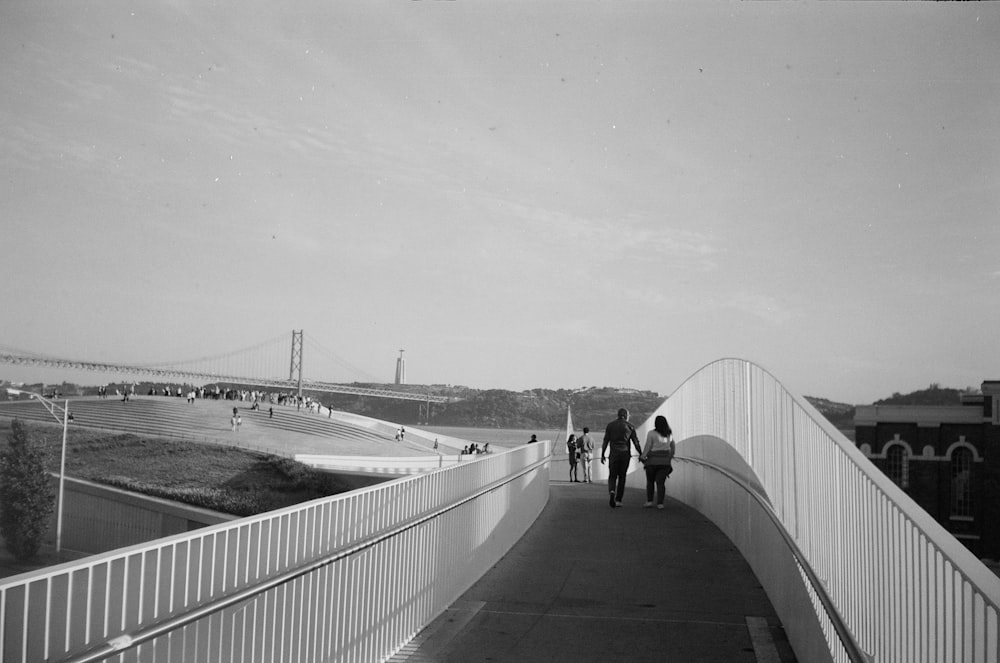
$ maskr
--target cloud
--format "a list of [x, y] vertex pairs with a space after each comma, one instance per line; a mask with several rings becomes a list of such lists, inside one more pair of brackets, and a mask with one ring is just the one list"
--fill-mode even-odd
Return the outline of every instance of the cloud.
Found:
[[715, 268], [717, 264], [713, 258], [723, 251], [712, 237], [705, 234], [671, 227], [651, 228], [638, 227], [625, 234], [622, 250], [634, 253], [670, 259], [696, 265], [706, 272]]
[[620, 289], [619, 294], [626, 300], [636, 304], [656, 308], [658, 308], [677, 305], [676, 297], [672, 291], [667, 291], [645, 287], [627, 287]]
[[[659, 288], [647, 286], [630, 286], [614, 290], [616, 294], [634, 305], [683, 311], [685, 316], [716, 311], [727, 312], [735, 311], [756, 318], [774, 326], [783, 326], [799, 318], [800, 314], [777, 298], [766, 294], [738, 290], [722, 296], [708, 295], [702, 290], [667, 288]], [[616, 287], [609, 284], [608, 289]]]
[[657, 259], [670, 259], [688, 266], [696, 265], [703, 270], [714, 269], [716, 265], [713, 258], [723, 251], [716, 239], [709, 235], [669, 226], [654, 225], [657, 221], [634, 215], [624, 218], [588, 217], [542, 207], [535, 207], [514, 201], [505, 201], [505, 208], [538, 231], [540, 236], [560, 238], [576, 252], [593, 252], [598, 260]]
[[785, 325], [798, 317], [797, 312], [788, 308], [775, 297], [761, 293], [755, 293], [743, 291], [735, 291], [727, 300], [723, 301], [722, 305], [751, 315], [774, 325]]

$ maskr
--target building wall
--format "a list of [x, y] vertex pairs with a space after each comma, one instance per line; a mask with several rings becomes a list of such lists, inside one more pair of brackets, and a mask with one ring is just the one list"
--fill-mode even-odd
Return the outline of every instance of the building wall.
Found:
[[[893, 445], [901, 445], [908, 450], [907, 483], [900, 487], [934, 518], [979, 557], [1000, 560], [1000, 426], [993, 422], [997, 398], [989, 391], [992, 384], [1000, 391], [1000, 383], [983, 383], [984, 396], [965, 405], [948, 407], [892, 406], [858, 406], [855, 424], [855, 443], [880, 470], [892, 477], [887, 456]], [[970, 448], [973, 454], [971, 477], [972, 517], [952, 515], [952, 458], [956, 448]]]
[[[80, 553], [95, 554], [194, 530], [209, 525], [235, 520], [237, 517], [162, 499], [154, 498], [82, 480], [66, 478], [64, 486], [64, 503], [62, 548]], [[56, 530], [56, 514], [53, 514], [47, 543], [54, 542]], [[58, 477], [52, 477], [54, 489], [58, 484]]]

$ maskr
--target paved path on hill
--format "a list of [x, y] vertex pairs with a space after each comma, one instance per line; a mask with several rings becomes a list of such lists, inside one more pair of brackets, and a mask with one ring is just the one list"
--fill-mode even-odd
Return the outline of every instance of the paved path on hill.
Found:
[[[791, 663], [795, 660], [769, 600], [743, 557], [716, 526], [692, 509], [670, 499], [665, 510], [643, 509], [644, 488], [628, 488], [622, 508], [609, 508], [605, 485], [552, 481], [549, 504], [523, 538], [493, 568], [398, 655], [391, 662], [518, 663], [561, 661], [576, 663], [606, 663], [610, 661], [698, 663], [706, 662]], [[629, 479], [634, 487], [645, 482], [634, 474]]]
[[[189, 404], [186, 399], [160, 396], [135, 396], [127, 403], [115, 398], [78, 397], [70, 399], [70, 409], [76, 416], [70, 430], [86, 427], [173, 439], [229, 444], [276, 453], [388, 456], [436, 455], [428, 443], [422, 445], [411, 440], [401, 444], [392, 440], [391, 436], [290, 406], [267, 405], [258, 411], [252, 411], [246, 402], [208, 399], [198, 399]], [[59, 425], [37, 402], [17, 401], [0, 404], [0, 426], [6, 426], [5, 420], [19, 416], [54, 429]], [[239, 433], [231, 431], [230, 418], [234, 407], [239, 409], [242, 421]], [[267, 410], [272, 407], [274, 411], [273, 420]]]

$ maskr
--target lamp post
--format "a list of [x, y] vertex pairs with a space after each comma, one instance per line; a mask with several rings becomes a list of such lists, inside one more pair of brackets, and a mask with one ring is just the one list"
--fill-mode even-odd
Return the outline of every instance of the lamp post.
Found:
[[[61, 552], [62, 524], [64, 493], [65, 465], [67, 444], [68, 422], [74, 418], [69, 411], [69, 400], [65, 400], [62, 406], [55, 402], [50, 400], [39, 394], [32, 392], [9, 388], [5, 390], [10, 395], [26, 395], [31, 399], [38, 400], [58, 422], [62, 423], [63, 428], [57, 504], [56, 540], [55, 545], [57, 557]], [[62, 416], [58, 415], [60, 411]]]

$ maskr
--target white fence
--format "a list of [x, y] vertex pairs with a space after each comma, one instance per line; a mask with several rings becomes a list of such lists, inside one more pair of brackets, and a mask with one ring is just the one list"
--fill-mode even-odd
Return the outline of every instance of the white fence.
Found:
[[403, 475], [429, 472], [453, 465], [481, 460], [488, 456], [482, 454], [441, 454], [432, 456], [402, 456], [398, 457], [376, 456], [341, 456], [317, 454], [295, 454], [294, 460], [321, 470], [338, 473], [353, 473], [371, 475]]
[[[64, 512], [61, 549], [88, 554], [101, 553], [172, 535], [186, 533], [201, 527], [234, 521], [237, 517], [164, 499], [155, 498], [87, 481], [66, 477], [64, 481]], [[56, 517], [53, 513], [47, 543], [53, 543], [55, 538]], [[52, 477], [54, 490], [59, 476]]]
[[[774, 377], [753, 363], [728, 358], [710, 364], [687, 380], [654, 414], [666, 415], [678, 441], [678, 467], [670, 481], [671, 492], [712, 518], [737, 544], [768, 592], [800, 660], [868, 661], [908, 663], [996, 663], [1000, 646], [998, 631], [999, 579], [872, 464], [808, 402], [788, 392]], [[785, 553], [775, 554], [769, 547], [776, 527], [786, 539]], [[825, 641], [823, 655], [814, 657], [816, 634]], [[803, 597], [815, 618], [803, 619]]]
[[354, 491], [350, 493], [154, 541], [0, 581], [0, 659], [5, 663], [36, 663], [44, 661], [214, 661], [380, 661], [392, 655], [482, 576], [526, 531], [546, 504], [549, 492], [549, 444], [537, 444], [491, 454], [479, 460]]

